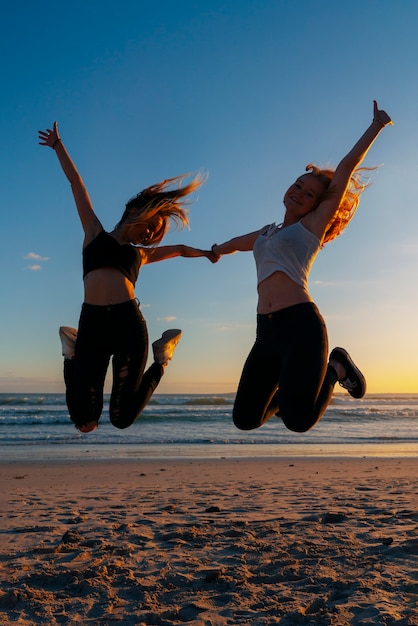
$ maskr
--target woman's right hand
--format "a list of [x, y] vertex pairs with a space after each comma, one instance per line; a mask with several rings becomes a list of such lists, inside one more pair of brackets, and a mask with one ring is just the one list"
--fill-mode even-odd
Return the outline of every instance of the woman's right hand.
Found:
[[374, 106], [373, 121], [377, 121], [383, 128], [387, 125], [393, 125], [393, 123], [389, 115], [383, 110], [379, 110], [377, 101], [373, 100]]
[[60, 138], [58, 130], [58, 126], [57, 122], [54, 122], [52, 130], [48, 129], [45, 131], [38, 131], [39, 144], [53, 148], [56, 143], [60, 141]]
[[73, 195], [79, 216], [85, 235], [84, 245], [87, 245], [103, 228], [97, 216], [95, 215], [89, 195], [82, 179], [77, 169], [60, 138], [58, 130], [58, 125], [55, 121], [52, 129], [49, 128], [44, 131], [38, 131], [39, 137], [39, 144], [43, 146], [47, 146], [53, 149], [56, 153], [57, 158], [66, 177], [70, 184]]

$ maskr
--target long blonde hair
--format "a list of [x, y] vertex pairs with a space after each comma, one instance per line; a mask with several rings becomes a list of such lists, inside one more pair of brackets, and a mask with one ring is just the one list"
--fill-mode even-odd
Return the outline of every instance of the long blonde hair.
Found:
[[191, 174], [186, 174], [172, 178], [166, 179], [143, 190], [127, 202], [121, 219], [115, 227], [119, 227], [123, 224], [134, 224], [146, 221], [157, 215], [162, 219], [161, 228], [153, 234], [152, 241], [153, 246], [160, 243], [169, 228], [170, 220], [181, 229], [189, 224], [186, 206], [187, 202], [184, 198], [200, 188], [206, 180], [206, 176], [199, 172], [188, 185], [180, 186], [184, 179]]
[[[366, 168], [362, 167], [356, 169], [351, 176], [346, 190], [342, 198], [338, 208], [325, 233], [322, 245], [336, 238], [346, 227], [354, 215], [360, 202], [360, 196], [370, 183], [366, 179], [366, 173], [376, 169], [377, 168]], [[305, 169], [310, 175], [314, 176], [321, 181], [326, 190], [324, 195], [321, 200], [332, 195], [333, 191], [332, 181], [335, 170], [329, 169], [322, 169], [312, 164], [308, 164]]]

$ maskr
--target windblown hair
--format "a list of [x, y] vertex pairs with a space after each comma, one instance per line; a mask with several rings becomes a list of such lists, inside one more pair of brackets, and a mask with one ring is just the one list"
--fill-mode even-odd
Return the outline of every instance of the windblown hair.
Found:
[[134, 224], [148, 221], [155, 216], [159, 216], [162, 220], [162, 225], [158, 232], [154, 232], [151, 244], [155, 245], [160, 243], [169, 228], [171, 220], [180, 230], [190, 223], [187, 216], [188, 210], [184, 207], [187, 203], [184, 198], [199, 189], [207, 178], [198, 173], [189, 184], [181, 186], [182, 182], [189, 174], [167, 179], [146, 188], [126, 203], [124, 212], [115, 229], [124, 224]]
[[[354, 215], [360, 202], [360, 196], [370, 183], [366, 179], [366, 173], [377, 168], [366, 168], [362, 167], [356, 169], [351, 176], [346, 190], [342, 198], [338, 208], [325, 233], [322, 245], [336, 238], [346, 227]], [[321, 181], [326, 190], [325, 194], [321, 200], [332, 195], [333, 191], [332, 179], [334, 174], [334, 170], [328, 169], [321, 169], [312, 164], [308, 164], [305, 169], [309, 174], [314, 176]]]

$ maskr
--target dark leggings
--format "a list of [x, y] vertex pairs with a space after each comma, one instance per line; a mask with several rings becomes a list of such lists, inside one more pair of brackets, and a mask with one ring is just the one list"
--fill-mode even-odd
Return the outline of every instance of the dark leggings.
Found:
[[244, 366], [235, 401], [233, 412], [233, 419], [236, 426], [243, 430], [251, 430], [259, 427], [275, 414], [279, 415], [288, 429], [298, 432], [304, 432], [310, 429], [319, 421], [330, 401], [337, 378], [335, 370], [327, 365], [328, 357], [328, 341], [325, 323], [314, 303], [304, 303], [283, 309], [269, 315], [257, 315], [257, 333], [256, 340]]
[[155, 361], [144, 374], [148, 353], [148, 336], [146, 323], [135, 299], [124, 303], [108, 306], [83, 305], [80, 318], [74, 360], [64, 360], [64, 377], [66, 385], [66, 398], [71, 420], [78, 426], [94, 421], [98, 421], [103, 410], [103, 391], [106, 373], [112, 356], [113, 382], [109, 408], [111, 423], [118, 428], [123, 429], [128, 427], [134, 422], [149, 400], [163, 374], [163, 367]]

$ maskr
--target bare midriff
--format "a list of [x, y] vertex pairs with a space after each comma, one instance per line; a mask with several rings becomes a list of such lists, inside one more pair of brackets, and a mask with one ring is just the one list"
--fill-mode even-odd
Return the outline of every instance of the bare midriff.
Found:
[[134, 286], [122, 273], [115, 269], [109, 268], [100, 268], [88, 273], [84, 279], [84, 302], [88, 304], [103, 306], [122, 303], [130, 300], [135, 299]]
[[281, 271], [277, 271], [261, 282], [258, 286], [258, 299], [257, 314], [268, 314], [294, 305], [308, 302], [312, 302], [312, 298], [304, 288], [294, 282], [288, 275]]

